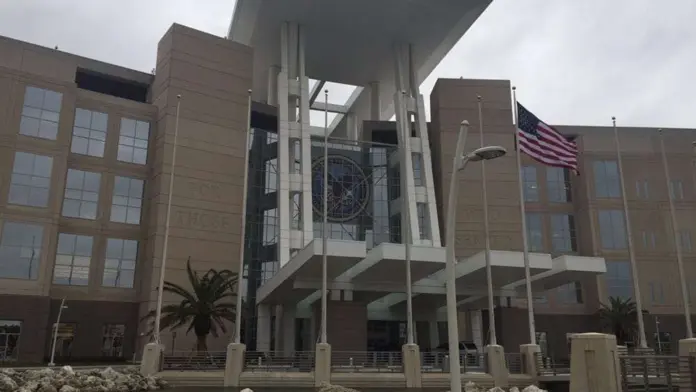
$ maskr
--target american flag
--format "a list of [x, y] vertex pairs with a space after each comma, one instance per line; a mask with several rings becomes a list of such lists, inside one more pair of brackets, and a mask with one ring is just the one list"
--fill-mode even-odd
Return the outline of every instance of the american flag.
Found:
[[526, 108], [517, 102], [517, 136], [520, 150], [538, 162], [550, 166], [567, 168], [579, 175], [577, 162], [578, 152], [576, 143], [560, 133], [557, 130], [543, 122]]

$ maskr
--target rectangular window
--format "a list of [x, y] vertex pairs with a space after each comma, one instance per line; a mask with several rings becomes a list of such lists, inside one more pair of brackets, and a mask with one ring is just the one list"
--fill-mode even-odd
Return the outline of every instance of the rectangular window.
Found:
[[278, 187], [278, 180], [277, 161], [277, 157], [269, 160], [265, 161], [265, 194], [276, 192]]
[[37, 279], [41, 256], [41, 252], [43, 236], [43, 227], [39, 225], [23, 223], [10, 222], [6, 221], [2, 228], [2, 237], [0, 241], [0, 278], [25, 279], [33, 280]]
[[138, 241], [108, 238], [107, 245], [104, 272], [102, 281], [102, 285], [106, 287], [133, 288], [134, 279], [138, 245]]
[[150, 126], [149, 122], [130, 119], [122, 117], [120, 127], [120, 132], [117, 158], [119, 161], [138, 164], [146, 164]]
[[689, 230], [683, 229], [679, 231], [679, 235], [678, 240], [681, 247], [681, 250], [685, 252], [691, 252], [692, 250], [692, 245], [691, 234]]
[[24, 102], [22, 112], [19, 133], [23, 135], [52, 140], [56, 140], [58, 131], [58, 127], [62, 101], [62, 93], [55, 92], [50, 90], [27, 86], [25, 90]]
[[525, 202], [539, 202], [539, 193], [537, 179], [537, 168], [534, 166], [522, 166], [523, 188], [523, 193]]
[[92, 236], [86, 236], [71, 234], [61, 233], [59, 234], [57, 251], [54, 269], [53, 283], [61, 285], [71, 285], [86, 286], [88, 282], [93, 240]]
[[423, 186], [424, 184], [422, 165], [422, 155], [419, 153], [412, 153], [412, 161], [414, 180], [414, 186]]
[[551, 217], [552, 241], [553, 252], [566, 253], [577, 251], [577, 246], [574, 222], [574, 218], [572, 215], [564, 214], [552, 214]]
[[683, 200], [684, 198], [683, 187], [682, 181], [680, 180], [672, 180], [670, 184], [670, 197], [674, 200]]
[[102, 357], [120, 358], [123, 357], [123, 343], [125, 332], [125, 325], [121, 324], [108, 324], [103, 327], [102, 342]]
[[543, 234], [542, 215], [539, 213], [526, 213], [526, 221], [527, 239], [529, 250], [535, 252], [542, 251], [544, 250], [543, 239]]
[[649, 184], [647, 180], [637, 180], [636, 183], [636, 194], [637, 198], [646, 200], [649, 199]]
[[97, 215], [97, 211], [101, 174], [73, 169], [68, 169], [62, 212], [62, 216], [87, 219], [96, 219]]
[[617, 161], [603, 160], [601, 161], [594, 161], [593, 166], [595, 193], [595, 196], [599, 198], [617, 198], [621, 196], [620, 186]]
[[71, 147], [71, 152], [73, 153], [98, 157], [103, 157], [105, 145], [108, 122], [108, 114], [84, 109], [77, 108], [75, 112], [75, 119], [74, 123]]
[[14, 161], [9, 194], [8, 203], [13, 204], [37, 207], [46, 207], [48, 203], [52, 170], [53, 157], [21, 152], [15, 152], [15, 156]]
[[113, 222], [117, 222], [131, 224], [140, 224], [143, 193], [144, 181], [139, 179], [117, 176], [115, 176], [110, 219]]
[[663, 286], [661, 282], [650, 282], [649, 284], [651, 300], [652, 304], [663, 304], [665, 303]]
[[[278, 240], [278, 208], [267, 210], [264, 211], [263, 222], [263, 244], [264, 246], [276, 244]], [[324, 229], [320, 229], [320, 234], [322, 231]]]
[[561, 286], [557, 288], [558, 293], [558, 297], [561, 303], [568, 304], [581, 304], [583, 300], [582, 297], [582, 285], [578, 282], [572, 282]]
[[623, 212], [620, 210], [600, 210], [598, 213], [600, 228], [601, 243], [603, 249], [626, 249], [627, 241]]
[[420, 233], [420, 239], [423, 240], [429, 239], [428, 238], [429, 227], [427, 217], [427, 204], [423, 203], [416, 203], [417, 211], [418, 221]]
[[633, 288], [630, 263], [627, 261], [606, 261], [607, 271], [605, 275], [605, 279], [608, 297], [615, 297], [623, 299], [629, 299], [633, 298]]
[[19, 346], [22, 329], [22, 322], [18, 320], [0, 320], [0, 360], [7, 361], [17, 361], [20, 346]]
[[549, 202], [563, 203], [572, 201], [571, 194], [571, 189], [569, 176], [569, 172], [567, 168], [547, 167], [547, 176], [548, 198]]
[[650, 231], [642, 231], [641, 234], [642, 241], [644, 250], [645, 249], [655, 249], [656, 245], [656, 236], [654, 232]]

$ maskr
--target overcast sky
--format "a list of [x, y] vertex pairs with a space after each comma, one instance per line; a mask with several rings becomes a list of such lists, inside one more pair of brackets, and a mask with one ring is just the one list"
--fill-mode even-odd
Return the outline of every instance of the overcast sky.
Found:
[[[437, 77], [453, 77], [510, 79], [518, 88], [520, 101], [545, 121], [554, 124], [609, 125], [611, 116], [616, 115], [620, 125], [635, 125], [696, 128], [696, 0], [495, 0], [482, 16], [423, 84], [422, 91], [427, 97]], [[176, 22], [220, 36], [225, 36], [234, 7], [234, 0], [0, 0], [0, 35], [51, 47], [58, 45], [61, 50], [148, 72], [154, 67], [157, 42], [172, 23]]]

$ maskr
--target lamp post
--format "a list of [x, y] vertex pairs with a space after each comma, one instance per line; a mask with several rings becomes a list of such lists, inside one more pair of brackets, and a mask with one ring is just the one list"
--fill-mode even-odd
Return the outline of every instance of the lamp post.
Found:
[[468, 131], [469, 124], [466, 120], [461, 123], [455, 151], [448, 195], [448, 204], [446, 226], [446, 302], [448, 329], [448, 344], [450, 364], [450, 392], [461, 392], [461, 375], [457, 318], [456, 281], [455, 237], [456, 211], [458, 196], [458, 173], [464, 170], [468, 163], [498, 158], [506, 154], [506, 150], [499, 146], [485, 146], [466, 154], [464, 152]]
[[58, 331], [62, 314], [63, 309], [67, 309], [67, 306], [65, 304], [66, 300], [65, 296], [61, 301], [60, 307], [58, 313], [56, 322], [54, 326], [51, 357], [48, 366], [55, 366], [55, 361], [54, 363]]

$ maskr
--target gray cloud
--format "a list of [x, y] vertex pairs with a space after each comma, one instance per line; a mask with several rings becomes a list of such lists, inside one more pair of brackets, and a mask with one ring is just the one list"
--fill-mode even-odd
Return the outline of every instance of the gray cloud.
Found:
[[[437, 77], [510, 79], [517, 86], [520, 100], [547, 122], [558, 124], [608, 125], [613, 114], [621, 125], [696, 127], [695, 99], [696, 35], [696, 2], [692, 0], [672, 0], [659, 2], [651, 0], [495, 0], [492, 4], [422, 86], [423, 93], [428, 95]], [[234, 7], [234, 0], [149, 0], [145, 1], [133, 0], [8, 0], [0, 3], [0, 34], [50, 47], [57, 46], [62, 50], [147, 72], [154, 67], [157, 41], [172, 23], [176, 22], [220, 36], [225, 35]]]

